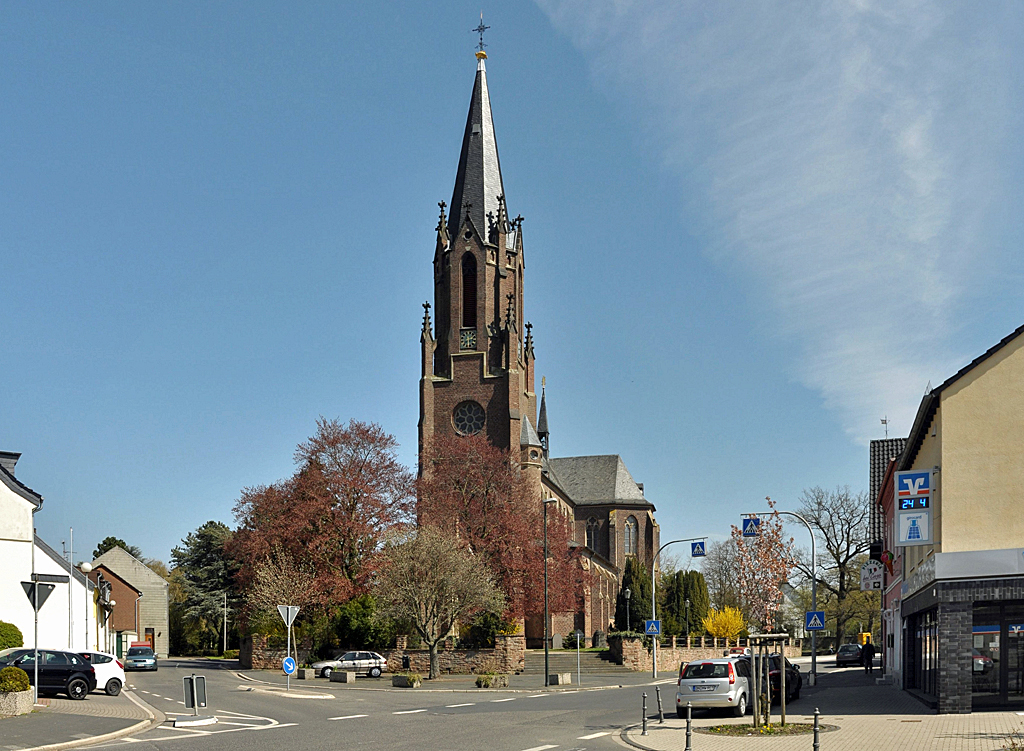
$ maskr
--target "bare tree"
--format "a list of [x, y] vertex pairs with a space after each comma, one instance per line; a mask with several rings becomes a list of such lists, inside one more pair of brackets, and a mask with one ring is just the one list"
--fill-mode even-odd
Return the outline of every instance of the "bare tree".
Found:
[[480, 611], [501, 612], [504, 607], [503, 598], [483, 560], [471, 552], [464, 542], [435, 528], [423, 525], [406, 538], [386, 547], [382, 555], [378, 576], [373, 589], [378, 605], [377, 616], [411, 622], [429, 650], [430, 658], [429, 679], [438, 676], [438, 644], [449, 634], [456, 623]]
[[270, 555], [253, 565], [253, 575], [251, 583], [246, 593], [246, 602], [251, 614], [259, 616], [276, 615], [278, 604], [289, 604], [304, 607], [311, 601], [315, 587], [315, 576], [308, 566], [296, 562], [287, 551], [275, 546]]
[[708, 542], [706, 554], [701, 564], [701, 569], [704, 575], [712, 605], [718, 610], [722, 610], [727, 607], [740, 607], [741, 603], [737, 579], [735, 547], [731, 540]]
[[[869, 504], [866, 492], [852, 493], [848, 485], [829, 491], [817, 486], [802, 491], [800, 512], [817, 531], [819, 549], [824, 551], [824, 556], [819, 555], [819, 565], [823, 572], [819, 575], [818, 584], [830, 594], [835, 608], [837, 644], [841, 643], [848, 623], [854, 611], [848, 599], [852, 593], [859, 593], [859, 570], [864, 554], [870, 550], [869, 527]], [[803, 559], [798, 566], [806, 577], [811, 577], [809, 561]]]

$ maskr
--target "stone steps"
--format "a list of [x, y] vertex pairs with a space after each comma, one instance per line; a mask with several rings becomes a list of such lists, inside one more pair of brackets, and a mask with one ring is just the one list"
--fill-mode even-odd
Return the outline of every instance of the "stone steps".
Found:
[[[580, 674], [612, 674], [619, 673], [632, 674], [632, 671], [610, 660], [607, 652], [580, 652]], [[577, 653], [573, 651], [549, 651], [549, 669], [551, 673], [577, 673]], [[526, 650], [524, 675], [544, 675], [544, 650]]]

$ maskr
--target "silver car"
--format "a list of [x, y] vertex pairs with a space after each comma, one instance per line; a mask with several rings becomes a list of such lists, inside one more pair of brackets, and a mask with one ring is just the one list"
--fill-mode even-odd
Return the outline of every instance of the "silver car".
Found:
[[741, 717], [746, 713], [750, 694], [750, 665], [747, 659], [718, 658], [681, 664], [676, 697], [677, 715], [685, 718], [687, 702], [690, 702], [693, 708], [730, 708], [734, 716]]
[[387, 668], [387, 660], [376, 652], [360, 651], [358, 652], [348, 652], [332, 660], [327, 660], [314, 663], [313, 667], [316, 674], [329, 679], [332, 672], [337, 671], [350, 671], [378, 678]]

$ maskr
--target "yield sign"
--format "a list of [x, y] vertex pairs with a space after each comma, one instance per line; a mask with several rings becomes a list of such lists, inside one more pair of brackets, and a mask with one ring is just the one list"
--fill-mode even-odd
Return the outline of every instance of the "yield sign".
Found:
[[755, 516], [751, 517], [745, 517], [742, 521], [742, 537], [756, 537], [759, 533], [759, 526], [761, 521], [758, 517]]
[[38, 595], [38, 606], [40, 609], [55, 588], [55, 584], [44, 583], [38, 584], [31, 582], [22, 581], [21, 584], [30, 602], [35, 606], [35, 587], [39, 586]]
[[290, 627], [292, 624], [300, 609], [300, 606], [278, 605], [278, 610], [286, 626]]

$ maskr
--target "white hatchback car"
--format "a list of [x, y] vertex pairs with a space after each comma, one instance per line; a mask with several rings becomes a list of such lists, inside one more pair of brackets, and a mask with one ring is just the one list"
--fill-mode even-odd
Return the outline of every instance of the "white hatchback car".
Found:
[[93, 666], [96, 676], [96, 684], [97, 690], [102, 690], [111, 697], [119, 694], [126, 681], [124, 666], [115, 655], [99, 652], [81, 652], [80, 654]]
[[741, 717], [746, 714], [750, 693], [750, 663], [747, 659], [725, 658], [702, 660], [681, 664], [676, 697], [677, 715], [685, 718], [687, 702], [694, 708], [730, 708], [734, 716]]

